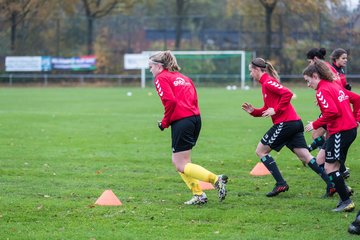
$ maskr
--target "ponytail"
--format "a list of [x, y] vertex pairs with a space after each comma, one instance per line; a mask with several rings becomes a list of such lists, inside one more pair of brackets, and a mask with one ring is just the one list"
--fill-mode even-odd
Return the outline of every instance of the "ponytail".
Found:
[[169, 50], [165, 51], [161, 51], [151, 56], [150, 57], [149, 59], [154, 62], [157, 63], [161, 64], [164, 68], [171, 72], [177, 72], [181, 70], [181, 69], [177, 63], [177, 61], [175, 57], [171, 51]]
[[272, 77], [278, 80], [280, 79], [277, 72], [270, 62], [266, 62], [264, 59], [260, 58], [254, 58], [251, 63], [251, 67], [256, 67], [260, 68], [262, 72], [266, 72], [265, 71]]

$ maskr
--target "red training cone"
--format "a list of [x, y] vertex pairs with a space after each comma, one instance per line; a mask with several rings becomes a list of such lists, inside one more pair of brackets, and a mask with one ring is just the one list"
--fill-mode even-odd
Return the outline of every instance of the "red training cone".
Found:
[[251, 170], [250, 174], [254, 176], [262, 176], [272, 174], [269, 171], [262, 162], [258, 162], [255, 167]]
[[107, 206], [118, 206], [123, 204], [121, 202], [113, 192], [112, 190], [105, 190], [100, 197], [99, 197], [95, 203], [96, 205]]

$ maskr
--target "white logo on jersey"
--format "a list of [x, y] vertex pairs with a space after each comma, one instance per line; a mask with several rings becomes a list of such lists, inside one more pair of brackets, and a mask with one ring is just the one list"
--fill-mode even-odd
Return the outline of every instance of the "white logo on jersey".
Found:
[[317, 95], [316, 93], [316, 95], [319, 101], [322, 105], [324, 108], [328, 108], [328, 104], [326, 100], [320, 91]]
[[275, 81], [270, 81], [267, 83], [279, 89], [283, 88], [284, 87], [277, 82]]
[[347, 94], [346, 96], [345, 93], [341, 90], [339, 90], [339, 97], [338, 98], [339, 102], [341, 102], [348, 99], [349, 98]]
[[177, 77], [175, 81], [173, 82], [174, 86], [180, 86], [178, 85], [186, 86], [191, 84], [189, 83], [187, 83], [183, 78]]

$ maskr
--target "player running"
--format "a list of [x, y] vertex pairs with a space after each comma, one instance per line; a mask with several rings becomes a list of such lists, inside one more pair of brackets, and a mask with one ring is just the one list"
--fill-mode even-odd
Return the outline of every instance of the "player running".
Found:
[[270, 154], [271, 150], [280, 151], [286, 145], [290, 150], [296, 154], [299, 159], [305, 163], [326, 182], [327, 188], [331, 188], [332, 184], [326, 173], [317, 165], [316, 160], [310, 153], [307, 147], [303, 132], [304, 132], [303, 123], [290, 102], [293, 94], [289, 89], [280, 84], [278, 74], [272, 65], [261, 58], [255, 58], [249, 66], [250, 74], [252, 78], [261, 84], [264, 103], [263, 108], [254, 108], [250, 103], [244, 103], [241, 108], [254, 117], [271, 117], [272, 121], [274, 125], [269, 129], [258, 144], [256, 149], [256, 153], [268, 170], [269, 170], [276, 181], [275, 188], [265, 196], [271, 197], [275, 196], [282, 192], [288, 191], [289, 187], [279, 170], [275, 161]]
[[319, 127], [326, 126], [329, 135], [325, 143], [325, 170], [328, 174], [330, 179], [335, 185], [336, 190], [339, 195], [341, 200], [337, 206], [333, 211], [353, 211], [355, 206], [350, 197], [349, 192], [342, 175], [339, 170], [342, 163], [345, 163], [348, 150], [350, 146], [355, 139], [357, 134], [357, 123], [354, 117], [350, 104], [348, 95], [344, 92], [344, 88], [335, 82], [336, 80], [333, 73], [324, 61], [315, 58], [313, 63], [308, 66], [303, 72], [304, 78], [307, 83], [308, 87], [313, 88], [316, 92], [317, 101], [321, 111], [322, 116], [316, 120], [306, 125], [305, 130], [310, 131]]
[[162, 120], [158, 122], [158, 126], [161, 131], [171, 126], [172, 146], [172, 162], [176, 168], [183, 180], [192, 192], [193, 196], [189, 201], [184, 202], [184, 204], [191, 205], [205, 204], [208, 200], [206, 195], [199, 186], [199, 180], [206, 182], [212, 183], [218, 191], [218, 197], [220, 201], [224, 200], [227, 194], [226, 185], [228, 177], [224, 175], [216, 175], [201, 166], [191, 162], [191, 152], [196, 143], [200, 133], [201, 127], [201, 120], [197, 94], [194, 84], [190, 78], [180, 73], [180, 68], [177, 63], [175, 56], [168, 50], [159, 52], [153, 55], [149, 59], [149, 68], [154, 77], [154, 84], [164, 107], [165, 112]]

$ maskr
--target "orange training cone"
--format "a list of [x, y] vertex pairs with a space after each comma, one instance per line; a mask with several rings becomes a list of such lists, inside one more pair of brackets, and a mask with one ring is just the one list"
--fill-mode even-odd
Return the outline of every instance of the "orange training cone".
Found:
[[258, 162], [255, 167], [251, 170], [250, 174], [254, 176], [260, 176], [272, 174], [269, 171], [262, 162]]
[[113, 192], [112, 190], [105, 190], [100, 197], [99, 197], [95, 203], [96, 205], [107, 206], [118, 206], [123, 204], [121, 202]]
[[214, 187], [211, 183], [200, 181], [199, 182], [200, 188], [203, 190], [210, 190], [214, 189]]

